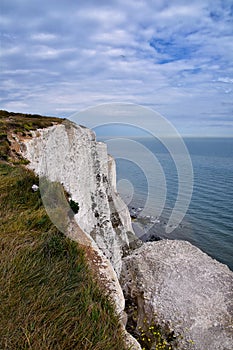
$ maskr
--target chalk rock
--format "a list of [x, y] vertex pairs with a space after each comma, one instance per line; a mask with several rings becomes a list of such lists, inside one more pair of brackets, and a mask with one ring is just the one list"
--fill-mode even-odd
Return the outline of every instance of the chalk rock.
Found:
[[116, 176], [115, 163], [112, 157], [108, 156], [106, 143], [96, 142], [94, 133], [89, 129], [75, 124], [66, 120], [63, 124], [55, 125], [49, 128], [32, 131], [33, 137], [25, 140], [21, 144], [21, 154], [30, 161], [29, 168], [35, 171], [40, 177], [45, 176], [51, 181], [61, 183], [69, 194], [72, 199], [79, 204], [79, 210], [75, 217], [79, 227], [91, 237], [106, 257], [110, 261], [118, 276], [120, 274], [122, 258], [125, 246], [129, 246], [129, 232], [132, 238], [132, 230], [130, 215], [128, 209], [116, 191]]
[[35, 184], [32, 185], [32, 189], [35, 193], [36, 192], [39, 190], [39, 186]]
[[143, 319], [151, 320], [154, 316], [160, 325], [174, 330], [178, 344], [177, 349], [216, 350], [233, 350], [233, 272], [226, 266], [214, 260], [197, 248], [186, 241], [162, 240], [163, 241], [146, 243], [123, 259], [122, 272], [120, 280], [126, 299], [132, 300], [137, 304], [139, 316], [138, 326], [143, 326]]

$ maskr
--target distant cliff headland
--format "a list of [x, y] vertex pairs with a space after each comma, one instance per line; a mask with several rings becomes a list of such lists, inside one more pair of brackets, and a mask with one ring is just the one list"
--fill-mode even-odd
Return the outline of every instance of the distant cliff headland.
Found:
[[116, 173], [114, 159], [108, 155], [106, 145], [96, 141], [94, 133], [90, 130], [64, 119], [53, 118], [0, 111], [0, 175], [2, 264], [1, 269], [1, 328], [0, 335], [2, 349], [123, 349], [162, 349], [231, 350], [233, 346], [233, 273], [224, 265], [214, 260], [188, 242], [165, 240], [147, 243], [140, 242], [133, 231], [129, 212], [116, 191]]

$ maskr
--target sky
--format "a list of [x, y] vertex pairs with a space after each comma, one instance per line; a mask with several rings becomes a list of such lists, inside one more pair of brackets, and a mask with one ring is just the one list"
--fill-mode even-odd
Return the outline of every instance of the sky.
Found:
[[1, 45], [0, 53], [1, 99], [0, 108], [10, 111], [68, 117], [75, 112], [103, 103], [118, 102], [134, 103], [151, 108], [161, 114], [175, 126], [181, 135], [198, 136], [233, 136], [233, 0], [195, 0], [191, 2], [179, 0], [170, 1], [166, 0], [114, 0], [110, 1], [72, 0], [1, 0], [0, 7]]

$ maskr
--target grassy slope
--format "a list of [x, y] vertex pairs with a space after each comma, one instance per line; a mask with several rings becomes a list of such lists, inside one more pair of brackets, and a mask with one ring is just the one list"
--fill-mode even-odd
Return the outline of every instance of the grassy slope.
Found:
[[[0, 229], [1, 268], [0, 281], [0, 349], [15, 350], [26, 349], [45, 350], [54, 349], [64, 350], [74, 349], [83, 350], [87, 349], [104, 350], [123, 350], [124, 346], [118, 324], [118, 320], [110, 302], [99, 287], [86, 263], [84, 251], [78, 245], [67, 238], [56, 229], [50, 221], [43, 207], [39, 193], [31, 191], [31, 185], [39, 182], [34, 174], [20, 165], [10, 165], [4, 161], [0, 161], [0, 218], [1, 222]], [[6, 121], [2, 116], [2, 127]]]

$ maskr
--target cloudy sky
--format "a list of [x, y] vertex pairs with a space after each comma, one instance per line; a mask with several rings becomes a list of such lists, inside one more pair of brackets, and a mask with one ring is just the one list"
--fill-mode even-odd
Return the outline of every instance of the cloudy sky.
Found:
[[182, 135], [233, 136], [233, 0], [195, 0], [191, 2], [184, 0], [171, 1], [165, 0], [98, 0], [39, 0], [1, 0], [0, 8], [1, 32], [1, 108], [11, 111], [35, 113], [68, 117], [74, 112], [102, 103], [111, 102], [132, 102], [153, 108], [173, 123]]

